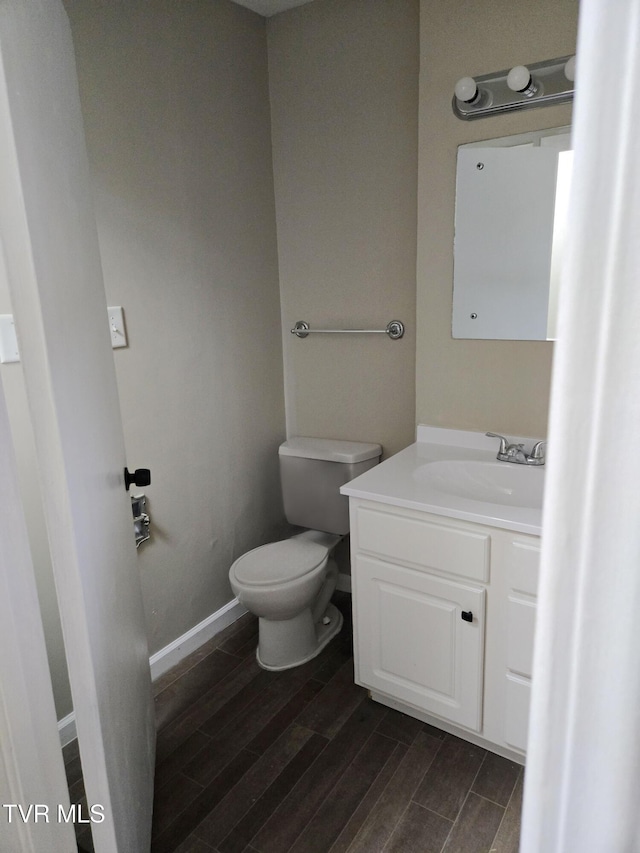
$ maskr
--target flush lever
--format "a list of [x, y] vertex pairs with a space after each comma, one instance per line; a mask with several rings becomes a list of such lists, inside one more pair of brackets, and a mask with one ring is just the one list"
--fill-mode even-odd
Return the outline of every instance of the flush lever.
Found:
[[130, 486], [133, 484], [140, 487], [150, 485], [151, 480], [150, 469], [137, 469], [131, 474], [126, 466], [124, 469], [124, 481], [126, 490], [129, 491]]

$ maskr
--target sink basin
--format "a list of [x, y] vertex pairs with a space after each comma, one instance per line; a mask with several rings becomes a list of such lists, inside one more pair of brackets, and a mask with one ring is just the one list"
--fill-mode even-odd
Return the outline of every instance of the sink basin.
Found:
[[544, 481], [544, 470], [538, 467], [499, 462], [488, 462], [473, 460], [443, 460], [424, 464], [414, 471], [415, 479], [439, 492], [465, 499], [506, 506], [533, 508], [542, 508]]

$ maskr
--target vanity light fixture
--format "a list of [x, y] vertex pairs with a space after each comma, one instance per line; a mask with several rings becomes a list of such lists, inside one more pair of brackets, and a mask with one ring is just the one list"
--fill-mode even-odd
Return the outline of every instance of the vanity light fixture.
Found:
[[494, 114], [571, 101], [574, 94], [575, 56], [566, 56], [542, 62], [516, 66], [511, 69], [476, 77], [462, 77], [455, 85], [452, 106], [454, 114], [462, 120], [469, 120]]

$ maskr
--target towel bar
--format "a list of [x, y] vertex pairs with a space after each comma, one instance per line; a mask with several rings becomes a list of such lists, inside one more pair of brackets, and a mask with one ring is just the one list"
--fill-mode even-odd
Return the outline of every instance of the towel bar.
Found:
[[290, 331], [300, 338], [305, 338], [310, 334], [386, 334], [392, 339], [399, 339], [403, 337], [405, 329], [403, 323], [397, 320], [389, 321], [385, 329], [310, 329], [308, 324], [303, 321], [298, 321]]

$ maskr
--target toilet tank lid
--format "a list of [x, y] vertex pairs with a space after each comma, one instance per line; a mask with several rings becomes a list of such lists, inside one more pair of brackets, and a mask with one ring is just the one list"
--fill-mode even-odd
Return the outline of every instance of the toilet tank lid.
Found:
[[279, 446], [279, 454], [283, 456], [290, 456], [344, 463], [355, 463], [381, 456], [382, 449], [379, 444], [307, 437], [293, 436]]

